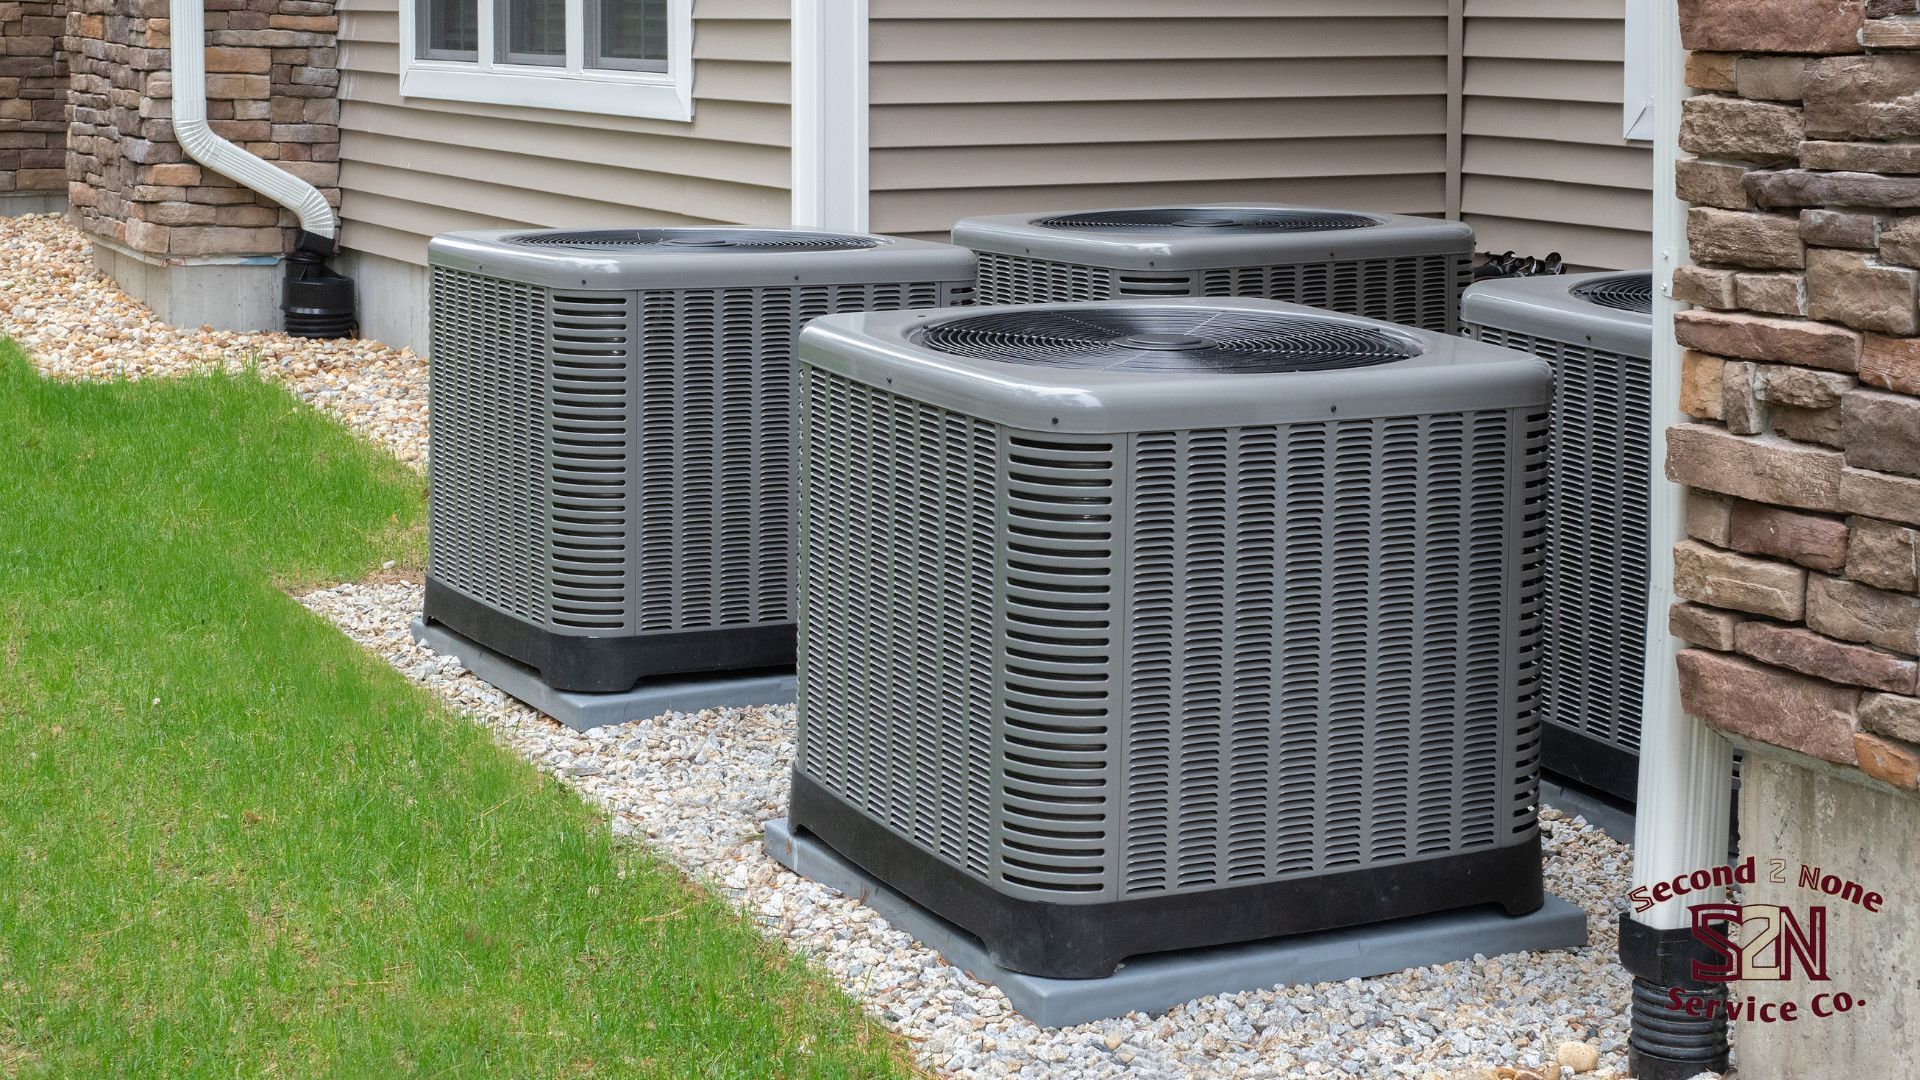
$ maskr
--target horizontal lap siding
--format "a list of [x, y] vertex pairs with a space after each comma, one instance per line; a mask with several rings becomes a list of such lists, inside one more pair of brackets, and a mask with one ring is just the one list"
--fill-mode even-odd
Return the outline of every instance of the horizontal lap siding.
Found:
[[1622, 139], [1624, 0], [1466, 0], [1462, 211], [1479, 236], [1482, 249], [1540, 255], [1557, 249], [1573, 264], [1608, 268], [1645, 267], [1650, 259], [1652, 162], [1649, 145]]
[[790, 140], [787, 0], [695, 0], [695, 114], [692, 124], [399, 97], [398, 76], [399, 7], [413, 0], [350, 0], [341, 7], [343, 241], [347, 246], [414, 263], [424, 263], [427, 238], [441, 231], [478, 228], [739, 222], [785, 225], [790, 216]]
[[871, 0], [871, 220], [878, 231], [943, 238], [955, 219], [974, 214], [1161, 202], [1255, 200], [1327, 204], [1391, 212], [1438, 214], [1445, 211], [1446, 0], [1374, 0], [1365, 4], [1316, 0], [1102, 0], [971, 0]]

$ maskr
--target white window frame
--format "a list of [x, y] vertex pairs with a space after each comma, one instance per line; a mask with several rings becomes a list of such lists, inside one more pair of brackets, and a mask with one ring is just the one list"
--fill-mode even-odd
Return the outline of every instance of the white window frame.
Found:
[[587, 36], [585, 0], [566, 0], [566, 61], [558, 66], [509, 64], [495, 60], [496, 0], [478, 0], [477, 60], [428, 59], [420, 56], [419, 25], [425, 0], [400, 0], [400, 94], [405, 97], [594, 113], [613, 116], [688, 121], [693, 120], [692, 0], [668, 0], [669, 47], [666, 72], [586, 68]]
[[1651, 141], [1655, 135], [1653, 111], [1654, 95], [1653, 53], [1654, 43], [1654, 5], [1652, 0], [1626, 0], [1623, 69], [1623, 104], [1622, 127], [1623, 139], [1630, 141]]

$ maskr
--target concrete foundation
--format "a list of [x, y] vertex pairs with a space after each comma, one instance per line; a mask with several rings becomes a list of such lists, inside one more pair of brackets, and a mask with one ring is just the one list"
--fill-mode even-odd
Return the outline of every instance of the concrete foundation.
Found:
[[[1811, 981], [1799, 970], [1787, 980], [1735, 982], [1730, 988], [1736, 1002], [1750, 995], [1763, 1003], [1797, 1002], [1800, 1016], [1792, 1022], [1735, 1022], [1734, 1043], [1741, 1080], [1804, 1080], [1811, 1077], [1906, 1077], [1916, 1075], [1910, 1034], [1920, 1026], [1920, 800], [1873, 780], [1860, 772], [1747, 742], [1741, 794], [1741, 854], [1756, 857], [1758, 882], [1743, 889], [1743, 904], [1780, 904], [1804, 924], [1811, 905], [1827, 908], [1827, 981]], [[1886, 903], [1878, 913], [1798, 884], [1802, 864], [1883, 894]], [[1824, 1017], [1811, 1014], [1815, 996], [1843, 994], [1860, 1003], [1849, 1011]], [[1769, 859], [1785, 859], [1784, 882], [1770, 882]]]
[[1111, 976], [1095, 979], [1046, 978], [1012, 971], [992, 963], [978, 939], [898, 894], [806, 832], [794, 834], [783, 818], [766, 823], [764, 834], [768, 854], [786, 868], [856, 899], [966, 973], [1003, 991], [1016, 1011], [1044, 1027], [1070, 1026], [1135, 1012], [1154, 1014], [1207, 995], [1382, 975], [1409, 968], [1512, 952], [1581, 947], [1587, 943], [1586, 914], [1579, 908], [1550, 894], [1541, 910], [1514, 918], [1490, 906], [1416, 917], [1366, 926], [1219, 947], [1153, 955], [1127, 961]]
[[8, 217], [47, 213], [65, 213], [69, 207], [65, 192], [0, 192], [0, 217]]
[[178, 327], [209, 326], [218, 330], [253, 332], [280, 329], [282, 321], [280, 311], [281, 259], [276, 256], [240, 256], [187, 259], [156, 257], [95, 236], [91, 237], [94, 265], [131, 296], [146, 303], [159, 319]]
[[351, 248], [342, 250], [330, 263], [335, 270], [355, 279], [361, 336], [398, 348], [409, 348], [422, 355], [427, 354], [429, 275], [427, 267]]

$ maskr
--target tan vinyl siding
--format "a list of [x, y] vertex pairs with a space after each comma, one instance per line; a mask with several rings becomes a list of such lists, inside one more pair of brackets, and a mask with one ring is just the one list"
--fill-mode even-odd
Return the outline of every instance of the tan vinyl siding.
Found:
[[1574, 264], [1611, 268], [1644, 267], [1650, 261], [1651, 147], [1622, 139], [1624, 0], [1466, 0], [1462, 217], [1475, 227], [1482, 249], [1540, 255], [1556, 249]]
[[399, 13], [408, 0], [350, 0], [341, 6], [342, 190], [343, 241], [347, 246], [416, 264], [424, 263], [426, 239], [439, 231], [490, 227], [739, 222], [784, 225], [790, 218], [789, 28], [787, 0], [695, 0], [695, 119], [688, 123], [398, 97]]
[[1265, 0], [970, 0], [871, 0], [871, 221], [877, 230], [938, 239], [959, 216], [1149, 202], [1259, 200], [1327, 204], [1394, 212], [1440, 214], [1446, 210], [1446, 0], [1292, 0], [1284, 5]]

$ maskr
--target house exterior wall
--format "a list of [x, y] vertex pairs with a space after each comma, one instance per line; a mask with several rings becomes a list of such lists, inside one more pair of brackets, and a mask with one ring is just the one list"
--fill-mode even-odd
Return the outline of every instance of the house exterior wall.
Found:
[[[1697, 95], [1683, 103], [1676, 185], [1688, 209], [1688, 239], [1695, 265], [1674, 272], [1673, 295], [1694, 307], [1675, 316], [1683, 357], [1681, 406], [1692, 419], [1667, 431], [1667, 477], [1691, 488], [1686, 539], [1675, 548], [1673, 633], [1692, 645], [1678, 657], [1684, 711], [1770, 756], [1743, 802], [1742, 853], [1826, 867], [1885, 892], [1891, 913], [1910, 909], [1917, 892], [1907, 841], [1920, 818], [1920, 342], [1920, 153], [1920, 115], [1899, 105], [1920, 95], [1920, 43], [1913, 0], [1772, 0], [1681, 0], [1682, 34]], [[1911, 917], [1889, 914], [1878, 922], [1834, 915], [1832, 986], [1872, 998], [1870, 1018], [1736, 1026], [1743, 1079], [1784, 1080], [1812, 1075], [1889, 1075], [1884, 1034], [1920, 1023], [1913, 994], [1885, 990], [1912, 984]], [[1735, 994], [1813, 993], [1804, 980], [1788, 986], [1735, 985]], [[1797, 890], [1792, 904], [1829, 903], [1832, 898]], [[1799, 782], [1780, 770], [1805, 770], [1821, 779]]]
[[[171, 59], [167, 0], [70, 0], [67, 30], [71, 112], [66, 170], [73, 217], [85, 230], [147, 261], [282, 254], [298, 221], [290, 211], [194, 163], [177, 141], [171, 122]], [[314, 185], [337, 205], [337, 113], [333, 83], [335, 19], [331, 0], [215, 0], [206, 11], [208, 115], [214, 132]]]
[[0, 214], [13, 205], [27, 212], [46, 210], [64, 202], [67, 68], [61, 40], [65, 32], [65, 0], [20, 0], [0, 3]]
[[1434, 215], [1446, 212], [1447, 0], [1300, 0], [1280, 5], [1263, 0], [1109, 0], [1096, 4], [1065, 0], [872, 0], [870, 33], [871, 221], [877, 231], [942, 239], [956, 218], [977, 214], [1178, 201], [1282, 201]]
[[1462, 217], [1475, 228], [1481, 249], [1540, 255], [1557, 249], [1573, 264], [1604, 268], [1639, 268], [1651, 261], [1652, 156], [1650, 144], [1623, 138], [1625, 0], [1465, 0]]
[[362, 253], [415, 266], [424, 265], [428, 237], [457, 229], [732, 222], [786, 224], [790, 211], [788, 0], [695, 0], [695, 112], [691, 123], [399, 97], [399, 11], [412, 0], [352, 0], [342, 7], [342, 130], [343, 244]]

